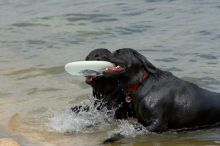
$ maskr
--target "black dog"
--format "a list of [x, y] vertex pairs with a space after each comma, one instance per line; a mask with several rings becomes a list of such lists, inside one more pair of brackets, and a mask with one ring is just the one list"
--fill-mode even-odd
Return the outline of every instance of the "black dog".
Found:
[[[125, 102], [125, 98], [126, 96], [122, 90], [121, 84], [120, 83], [118, 79], [113, 77], [99, 76], [86, 76], [86, 78], [85, 82], [91, 86], [93, 90], [93, 95], [95, 99], [94, 106], [99, 110], [103, 109], [104, 107], [108, 109], [109, 110], [115, 109], [115, 119], [125, 119], [131, 117], [135, 117], [134, 108], [133, 109], [133, 104]], [[113, 55], [109, 50], [102, 48], [101, 49], [97, 49], [90, 52], [86, 58], [87, 61], [91, 61], [93, 60], [100, 61], [98, 60], [106, 61], [110, 58], [114, 57], [111, 55]], [[72, 112], [78, 113], [80, 110], [85, 111], [89, 111], [89, 106], [76, 106], [72, 108]]]
[[[212, 126], [216, 126], [220, 120], [220, 94], [205, 90], [192, 83], [182, 80], [176, 77], [169, 72], [163, 71], [157, 68], [153, 65], [142, 55], [133, 49], [127, 48], [116, 50], [112, 55], [111, 55], [103, 59], [114, 63], [117, 67], [113, 68], [109, 68], [104, 71], [104, 76], [106, 79], [117, 80], [120, 82], [122, 90], [126, 96], [124, 97], [126, 102], [134, 105], [134, 109], [136, 117], [141, 124], [145, 126], [148, 131], [155, 132], [161, 132], [173, 129], [183, 129], [187, 128], [192, 129], [197, 129]], [[106, 85], [104, 82], [102, 86]]]

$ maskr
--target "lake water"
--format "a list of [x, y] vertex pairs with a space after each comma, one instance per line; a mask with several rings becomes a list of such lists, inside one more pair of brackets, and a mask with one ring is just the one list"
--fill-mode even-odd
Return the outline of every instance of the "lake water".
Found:
[[204, 88], [214, 91], [220, 92], [220, 0], [214, 0], [110, 0], [17, 0], [0, 0], [0, 137], [14, 138], [21, 146], [91, 146], [100, 145], [103, 140], [116, 131], [122, 131], [126, 137], [113, 146], [152, 146], [176, 146], [195, 145], [206, 146], [220, 145], [220, 128], [178, 133], [168, 132], [161, 134], [148, 133], [144, 131], [138, 133], [134, 131], [133, 121], [115, 121], [110, 117], [106, 117], [106, 113], [93, 110], [88, 113], [82, 113], [75, 115], [70, 112], [69, 108], [77, 104], [88, 104], [92, 102], [91, 88], [85, 84], [83, 78], [74, 77], [66, 73], [63, 68], [66, 63], [83, 59], [90, 51], [96, 48], [107, 48], [113, 51], [119, 48], [128, 47], [134, 48], [144, 55], [158, 67], [171, 72], [179, 77], [197, 84]]

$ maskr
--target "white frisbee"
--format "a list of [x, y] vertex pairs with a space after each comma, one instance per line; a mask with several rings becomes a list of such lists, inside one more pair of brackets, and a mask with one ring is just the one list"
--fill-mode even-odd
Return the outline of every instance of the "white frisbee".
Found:
[[76, 76], [97, 76], [102, 74], [102, 71], [106, 70], [104, 69], [109, 67], [113, 67], [116, 66], [112, 63], [105, 61], [77, 61], [75, 62], [67, 63], [65, 66], [65, 70], [70, 74]]

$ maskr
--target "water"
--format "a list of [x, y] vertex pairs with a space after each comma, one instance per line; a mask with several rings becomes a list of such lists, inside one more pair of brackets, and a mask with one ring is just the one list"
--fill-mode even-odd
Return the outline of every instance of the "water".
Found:
[[142, 130], [139, 134], [134, 131], [134, 121], [115, 121], [110, 117], [106, 117], [105, 111], [99, 112], [94, 110], [89, 113], [83, 113], [79, 116], [70, 113], [69, 108], [76, 104], [85, 103], [91, 96], [91, 88], [84, 83], [84, 79], [73, 77], [66, 73], [63, 68], [66, 63], [83, 59], [92, 49], [103, 47], [113, 50], [125, 47], [131, 47], [136, 49], [150, 60], [158, 67], [172, 72], [177, 76], [195, 83], [209, 90], [220, 92], [220, 27], [220, 0], [141, 0], [137, 1], [127, 0], [73, 0], [0, 0], [0, 111], [0, 137], [6, 137], [14, 139], [23, 146], [45, 146], [78, 145], [86, 146], [97, 145], [114, 132], [122, 132], [127, 137], [114, 145], [118, 146], [129, 145], [135, 146], [146, 145], [165, 146], [180, 145], [220, 145], [220, 128], [198, 131], [178, 133], [169, 132], [162, 134], [152, 134]]

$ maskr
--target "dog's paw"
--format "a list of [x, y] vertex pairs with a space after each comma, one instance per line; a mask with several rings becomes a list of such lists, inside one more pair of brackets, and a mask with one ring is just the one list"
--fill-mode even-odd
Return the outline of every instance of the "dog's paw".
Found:
[[116, 133], [110, 136], [110, 137], [103, 141], [103, 144], [106, 144], [113, 143], [120, 140], [121, 139], [125, 138], [124, 137], [123, 135], [119, 133]]
[[77, 114], [79, 113], [82, 107], [83, 106], [75, 106], [71, 108], [71, 111]]

